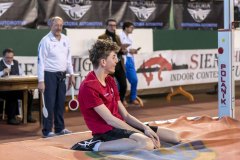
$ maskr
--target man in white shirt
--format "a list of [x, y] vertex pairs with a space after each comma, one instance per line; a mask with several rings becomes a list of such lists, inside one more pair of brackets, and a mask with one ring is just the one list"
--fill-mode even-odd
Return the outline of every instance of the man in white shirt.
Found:
[[[44, 93], [45, 105], [48, 113], [46, 117], [43, 116], [43, 130], [42, 128], [43, 137], [50, 137], [58, 135], [67, 134], [72, 132], [66, 129], [65, 128], [64, 119], [63, 115], [64, 111], [64, 107], [66, 96], [66, 87], [65, 83], [66, 77], [66, 73], [70, 74], [69, 82], [69, 86], [75, 84], [75, 79], [73, 75], [73, 69], [70, 51], [69, 39], [62, 33], [63, 21], [61, 17], [53, 17], [50, 21], [50, 25], [51, 31], [44, 37], [42, 39], [39, 44], [38, 51], [38, 88], [40, 92]], [[54, 128], [55, 132], [56, 133], [52, 132], [53, 124], [54, 119]]]
[[131, 85], [130, 96], [130, 104], [139, 105], [141, 105], [140, 104], [137, 98], [137, 89], [138, 79], [135, 67], [134, 58], [134, 54], [136, 54], [138, 53], [138, 49], [133, 49], [132, 47], [132, 43], [133, 43], [129, 36], [133, 31], [134, 27], [133, 23], [126, 21], [128, 22], [124, 22], [122, 27], [123, 29], [122, 33], [120, 35], [120, 39], [122, 44], [127, 44], [130, 46], [127, 48], [128, 52], [125, 56], [124, 54], [124, 59], [126, 71], [126, 76], [128, 80]]

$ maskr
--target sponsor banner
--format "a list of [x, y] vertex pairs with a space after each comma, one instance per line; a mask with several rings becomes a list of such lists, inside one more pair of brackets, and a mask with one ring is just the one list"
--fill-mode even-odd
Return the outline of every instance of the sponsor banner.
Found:
[[37, 18], [38, 14], [38, 11], [37, 0], [0, 0], [0, 28], [34, 28], [36, 27], [36, 23], [35, 22]]
[[112, 17], [116, 18], [120, 23], [120, 25], [126, 20], [131, 21], [133, 22], [135, 27], [146, 28], [169, 28], [169, 23], [171, 4], [171, 0], [163, 0], [159, 1], [153, 0], [140, 0], [142, 1], [136, 0], [126, 0], [125, 2], [120, 0], [114, 0], [112, 3]]
[[[158, 51], [150, 53], [141, 53], [135, 57], [135, 62], [137, 74], [139, 80], [138, 89], [142, 89], [157, 88], [175, 86], [195, 84], [209, 83], [218, 81], [218, 68], [217, 55], [218, 57], [217, 49], [213, 49], [209, 50], [178, 50]], [[93, 68], [91, 63], [87, 55], [83, 56], [74, 56], [72, 57], [74, 69], [75, 73], [78, 74], [76, 78], [76, 84], [75, 88], [77, 92], [79, 86], [86, 76]], [[31, 74], [36, 75], [37, 61], [37, 57], [16, 57], [19, 61], [23, 71], [29, 75]], [[236, 76], [236, 80], [240, 80], [240, 64], [239, 60], [240, 54], [240, 50], [237, 50], [236, 55], [236, 60], [234, 66], [234, 75]]]
[[148, 56], [138, 57], [136, 60], [137, 70], [139, 81], [139, 89], [164, 87], [185, 85], [194, 84], [208, 83], [213, 82], [217, 82], [218, 73], [217, 72], [217, 49], [212, 49], [210, 50], [178, 50], [158, 51], [146, 54], [144, 54]]
[[[137, 72], [138, 80], [139, 78], [138, 89], [160, 88], [164, 87], [204, 83], [217, 82], [218, 75], [217, 68], [217, 50], [216, 49], [212, 50], [193, 50], [171, 51], [173, 50], [165, 51], [158, 51], [150, 53], [141, 53], [135, 57], [135, 63]], [[82, 82], [90, 70], [91, 71], [93, 68], [91, 63], [87, 55], [81, 57], [77, 56], [73, 56], [73, 62], [75, 73], [79, 74], [78, 78], [77, 87]]]
[[84, 27], [88, 28], [95, 27], [93, 28], [100, 27], [105, 27], [105, 22], [104, 24], [105, 19], [109, 17], [109, 1], [104, 1], [98, 0], [100, 1], [84, 0], [57, 0], [45, 1], [39, 0], [39, 7], [43, 9], [42, 10], [39, 14], [40, 14], [38, 23], [39, 27], [44, 26], [46, 26], [49, 19], [50, 18], [54, 16], [59, 16], [63, 18], [64, 22], [64, 26], [68, 28], [73, 28]]
[[173, 8], [174, 12], [174, 18], [175, 28], [178, 29], [214, 29], [223, 28], [223, 0], [193, 0], [189, 1], [181, 0], [174, 0], [174, 4]]
[[106, 19], [110, 17], [114, 18], [118, 21], [120, 26], [124, 20], [132, 21], [136, 27], [145, 28], [166, 28], [168, 27], [171, 3], [171, 0], [160, 0], [162, 1], [148, 0], [111, 0], [108, 1], [104, 0], [65, 0], [43, 1], [39, 0], [39, 8], [43, 8], [42, 9], [39, 14], [39, 25], [46, 25], [49, 18], [53, 16], [59, 16], [63, 18], [64, 22], [64, 26], [68, 28], [104, 28]]
[[[114, 18], [119, 22], [119, 26], [121, 26], [123, 21], [128, 20], [133, 22], [136, 27], [145, 28], [162, 28], [167, 29], [169, 28], [169, 24], [171, 5], [171, 0], [163, 0], [159, 1], [153, 0], [50, 0], [0, 0], [0, 28], [22, 28], [26, 27], [31, 28], [46, 28], [49, 19], [53, 16], [61, 16], [65, 22], [64, 26], [68, 28], [104, 28], [106, 19], [110, 17]], [[223, 0], [193, 0], [189, 1], [179, 0], [173, 0], [173, 16], [176, 29], [217, 29], [223, 27]]]
[[[184, 85], [197, 84], [216, 82], [218, 81], [218, 60], [217, 62], [218, 54], [217, 49], [211, 49], [209, 50], [179, 50], [171, 51], [173, 50], [165, 51], [157, 51], [152, 53], [144, 54], [145, 56], [138, 57], [134, 60], [136, 60], [136, 67], [138, 75], [139, 81], [138, 89], [155, 88]], [[237, 49], [234, 56], [237, 58], [234, 61], [234, 72], [235, 80], [240, 80], [240, 74], [239, 49]]]

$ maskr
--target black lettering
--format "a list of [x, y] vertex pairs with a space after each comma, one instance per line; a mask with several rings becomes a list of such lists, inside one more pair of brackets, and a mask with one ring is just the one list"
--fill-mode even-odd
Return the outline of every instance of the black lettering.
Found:
[[211, 61], [212, 54], [206, 54], [205, 57], [205, 68], [211, 68], [212, 67], [210, 62], [209, 64], [210, 61], [211, 63], [210, 59]]
[[221, 104], [227, 105], [226, 104], [226, 99], [221, 99]]
[[205, 55], [201, 54], [200, 57], [200, 67], [198, 68], [202, 69], [203, 67], [203, 56]]
[[24, 64], [24, 66], [25, 70], [24, 68], [25, 75], [30, 75], [28, 74], [32, 75], [33, 73], [33, 71], [34, 63], [28, 63]]
[[240, 75], [239, 66], [235, 66], [235, 77], [239, 77]]
[[92, 67], [92, 65], [89, 59], [90, 58], [87, 58], [83, 60], [83, 65], [82, 66], [85, 72], [86, 71], [91, 71], [92, 69], [91, 65]]

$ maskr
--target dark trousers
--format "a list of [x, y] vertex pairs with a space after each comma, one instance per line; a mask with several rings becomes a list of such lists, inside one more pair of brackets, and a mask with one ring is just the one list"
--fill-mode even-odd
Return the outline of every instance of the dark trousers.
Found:
[[53, 125], [53, 120], [54, 122], [54, 128], [56, 133], [60, 132], [61, 131], [65, 128], [64, 121], [63, 112], [64, 114], [64, 108], [66, 96], [66, 91], [65, 78], [66, 80], [65, 72], [49, 72], [45, 71], [45, 89], [44, 93], [45, 105], [47, 109], [48, 113], [48, 117], [46, 119], [43, 115], [43, 127], [42, 131], [43, 135], [47, 135], [48, 133], [52, 131]]
[[6, 102], [6, 115], [7, 113], [8, 120], [15, 119], [15, 116], [19, 113], [18, 106], [18, 99], [22, 99], [22, 92], [20, 91], [6, 91], [5, 93], [4, 91]]
[[127, 89], [127, 84], [125, 72], [121, 63], [122, 62], [118, 62], [115, 68], [115, 72], [114, 75], [117, 80], [119, 86], [119, 90], [120, 100], [123, 102], [125, 99], [125, 97]]
[[[23, 99], [23, 92], [21, 91], [3, 91], [5, 92], [0, 92], [0, 97], [4, 98], [6, 101], [6, 112], [8, 119], [8, 120], [13, 119], [14, 119], [17, 114], [19, 114], [18, 103], [18, 99]], [[32, 91], [28, 91], [28, 99], [27, 114], [27, 118], [31, 118], [32, 106], [33, 99], [33, 95]]]

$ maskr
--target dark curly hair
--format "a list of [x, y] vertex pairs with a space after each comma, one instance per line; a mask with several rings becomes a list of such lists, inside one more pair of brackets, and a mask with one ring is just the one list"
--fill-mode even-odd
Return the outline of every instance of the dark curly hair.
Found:
[[120, 49], [120, 48], [116, 43], [109, 40], [98, 39], [93, 45], [91, 49], [89, 51], [89, 58], [93, 65], [93, 66], [95, 69], [99, 67], [99, 61], [102, 59], [106, 59], [112, 51], [116, 52], [117, 53]]

